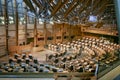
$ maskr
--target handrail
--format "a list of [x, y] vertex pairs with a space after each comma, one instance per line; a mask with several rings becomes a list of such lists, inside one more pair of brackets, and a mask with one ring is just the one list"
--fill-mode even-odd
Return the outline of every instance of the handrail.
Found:
[[111, 65], [113, 66], [109, 66], [107, 69], [103, 70], [101, 71], [103, 72], [98, 72], [98, 78], [100, 78], [105, 75], [105, 74], [109, 72], [115, 68], [120, 65], [120, 61], [119, 60], [115, 63]]

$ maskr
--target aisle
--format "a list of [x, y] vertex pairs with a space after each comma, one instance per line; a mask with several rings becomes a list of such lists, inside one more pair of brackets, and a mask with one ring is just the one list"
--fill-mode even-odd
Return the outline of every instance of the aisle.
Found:
[[38, 61], [43, 62], [47, 61], [46, 60], [46, 54], [51, 54], [55, 53], [55, 52], [45, 49], [43, 51], [35, 52], [31, 53], [34, 57], [38, 59]]

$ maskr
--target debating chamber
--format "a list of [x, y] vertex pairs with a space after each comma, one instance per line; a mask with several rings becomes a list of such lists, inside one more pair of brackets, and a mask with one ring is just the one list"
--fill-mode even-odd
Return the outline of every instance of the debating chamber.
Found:
[[120, 0], [0, 0], [0, 80], [120, 80]]

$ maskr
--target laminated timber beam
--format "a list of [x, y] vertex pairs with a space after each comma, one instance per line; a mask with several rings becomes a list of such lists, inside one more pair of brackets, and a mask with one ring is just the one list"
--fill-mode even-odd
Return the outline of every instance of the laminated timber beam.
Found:
[[15, 22], [16, 34], [16, 46], [20, 45], [19, 44], [18, 41], [19, 35], [17, 34], [19, 34], [18, 30], [19, 28], [18, 29], [19, 25], [18, 12], [18, 7], [17, 0], [15, 0], [15, 7], [16, 9], [15, 14], [16, 14], [15, 18]]
[[71, 11], [76, 7], [78, 7], [76, 6], [80, 3], [79, 2], [78, 0], [74, 0], [66, 12], [65, 11], [64, 18], [66, 18]]
[[53, 26], [52, 24], [52, 30], [53, 28], [52, 32], [53, 30], [53, 43], [56, 43], [56, 24], [55, 22]]
[[91, 12], [96, 9], [96, 8], [101, 0], [94, 0], [93, 4], [93, 8], [88, 10], [86, 13], [86, 14], [87, 15], [80, 20], [85, 21], [90, 14], [90, 12]]
[[53, 0], [49, 0], [50, 3], [54, 1]]
[[[37, 45], [38, 36], [37, 35], [37, 19], [38, 18], [34, 17], [34, 47], [38, 46]], [[35, 6], [35, 10], [37, 7], [38, 6]]]
[[40, 2], [37, 1], [39, 0], [32, 0], [36, 5], [39, 9], [43, 9], [43, 7]]
[[54, 8], [54, 9], [51, 14], [51, 16], [55, 15], [55, 14], [61, 6], [62, 2], [62, 0], [59, 0], [55, 7]]
[[[105, 8], [107, 3], [109, 2], [106, 2], [103, 0], [102, 1], [101, 5], [102, 4], [100, 8], [96, 10], [98, 12], [92, 14], [96, 15], [101, 13], [107, 8]], [[96, 1], [95, 5], [93, 5], [93, 9], [92, 10], [95, 10], [100, 2], [102, 0], [97, 0], [99, 1]], [[91, 9], [90, 11], [88, 11], [85, 17], [80, 20], [85, 21], [90, 14]]]
[[46, 23], [46, 19], [44, 22], [44, 45], [47, 45], [47, 30]]
[[106, 8], [109, 1], [105, 1], [103, 0], [103, 4], [101, 6], [97, 11], [95, 14], [96, 15], [102, 13]]
[[45, 7], [44, 8], [42, 9], [47, 11], [48, 8], [50, 12], [52, 12], [54, 8], [52, 7], [54, 6], [51, 6], [49, 1], [48, 0], [44, 0], [46, 4], [45, 6], [47, 5], [49, 8]]
[[6, 36], [6, 50], [8, 53], [8, 21], [9, 23], [8, 14], [8, 9], [7, 0], [4, 1], [5, 7], [4, 8], [5, 12], [5, 16], [4, 14], [5, 20], [5, 26], [6, 32], [5, 30]]
[[51, 12], [52, 12], [55, 6], [54, 7], [55, 4], [51, 2], [48, 2], [52, 10]]
[[84, 3], [86, 4], [82, 4], [85, 5], [79, 10], [79, 14], [80, 14], [90, 5], [91, 1], [92, 0], [88, 0]]
[[37, 20], [35, 16], [34, 21], [34, 47], [36, 47], [37, 43]]
[[69, 41], [71, 42], [72, 41], [71, 36], [71, 32], [72, 28], [71, 30], [71, 24], [69, 24]]
[[63, 44], [64, 38], [64, 31], [65, 23], [61, 23], [63, 24], [60, 26], [62, 26], [61, 33], [61, 41]]
[[27, 44], [27, 23], [28, 19], [26, 18], [28, 18], [27, 13], [27, 9], [25, 12], [25, 23], [26, 21], [25, 26], [25, 44]]
[[23, 0], [25, 3], [30, 9], [32, 11], [35, 13], [36, 13], [34, 6], [32, 4], [31, 0]]
[[65, 4], [70, 0], [65, 0], [65, 2], [62, 2], [62, 0], [59, 0], [57, 4], [56, 3], [56, 7], [55, 5], [54, 8], [51, 14], [51, 16], [54, 16], [57, 12], [58, 11], [65, 5], [63, 4]]
[[49, 6], [49, 9], [51, 13], [54, 8], [53, 7], [53, 6], [50, 5], [51, 1], [44, 0], [49, 4], [50, 8]]
[[31, 0], [37, 5], [35, 6], [39, 8], [39, 12], [37, 13], [37, 11], [35, 12], [39, 15], [40, 15], [42, 11], [44, 8], [39, 0]]

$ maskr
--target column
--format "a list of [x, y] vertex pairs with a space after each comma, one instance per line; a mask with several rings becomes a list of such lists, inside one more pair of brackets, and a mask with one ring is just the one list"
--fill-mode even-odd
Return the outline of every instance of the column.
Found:
[[15, 11], [16, 15], [15, 19], [16, 23], [15, 21], [16, 33], [16, 46], [20, 45], [18, 43], [18, 37], [19, 37], [18, 33], [19, 35], [18, 30], [18, 26], [19, 22], [18, 17], [18, 7], [17, 0], [15, 0], [15, 9], [16, 7]]
[[52, 25], [53, 29], [53, 43], [56, 43], [56, 23], [54, 23], [53, 27]]
[[44, 45], [47, 45], [47, 32], [46, 23], [46, 19], [44, 22]]
[[5, 6], [4, 7], [5, 13], [4, 18], [5, 16], [5, 26], [6, 38], [6, 50], [8, 53], [8, 21], [9, 23], [8, 14], [8, 10], [7, 6], [8, 8], [7, 1], [8, 0], [5, 0]]
[[37, 20], [38, 19], [34, 18], [34, 47], [36, 47], [37, 43]]
[[118, 35], [118, 39], [119, 39], [118, 43], [120, 44], [120, 0], [114, 0], [115, 5], [115, 9], [116, 13], [117, 23]]
[[71, 24], [69, 24], [69, 40], [71, 43]]
[[63, 44], [64, 36], [64, 25], [65, 23], [62, 24], [61, 35], [61, 41]]
[[25, 46], [27, 43], [27, 9], [26, 7], [25, 18]]

